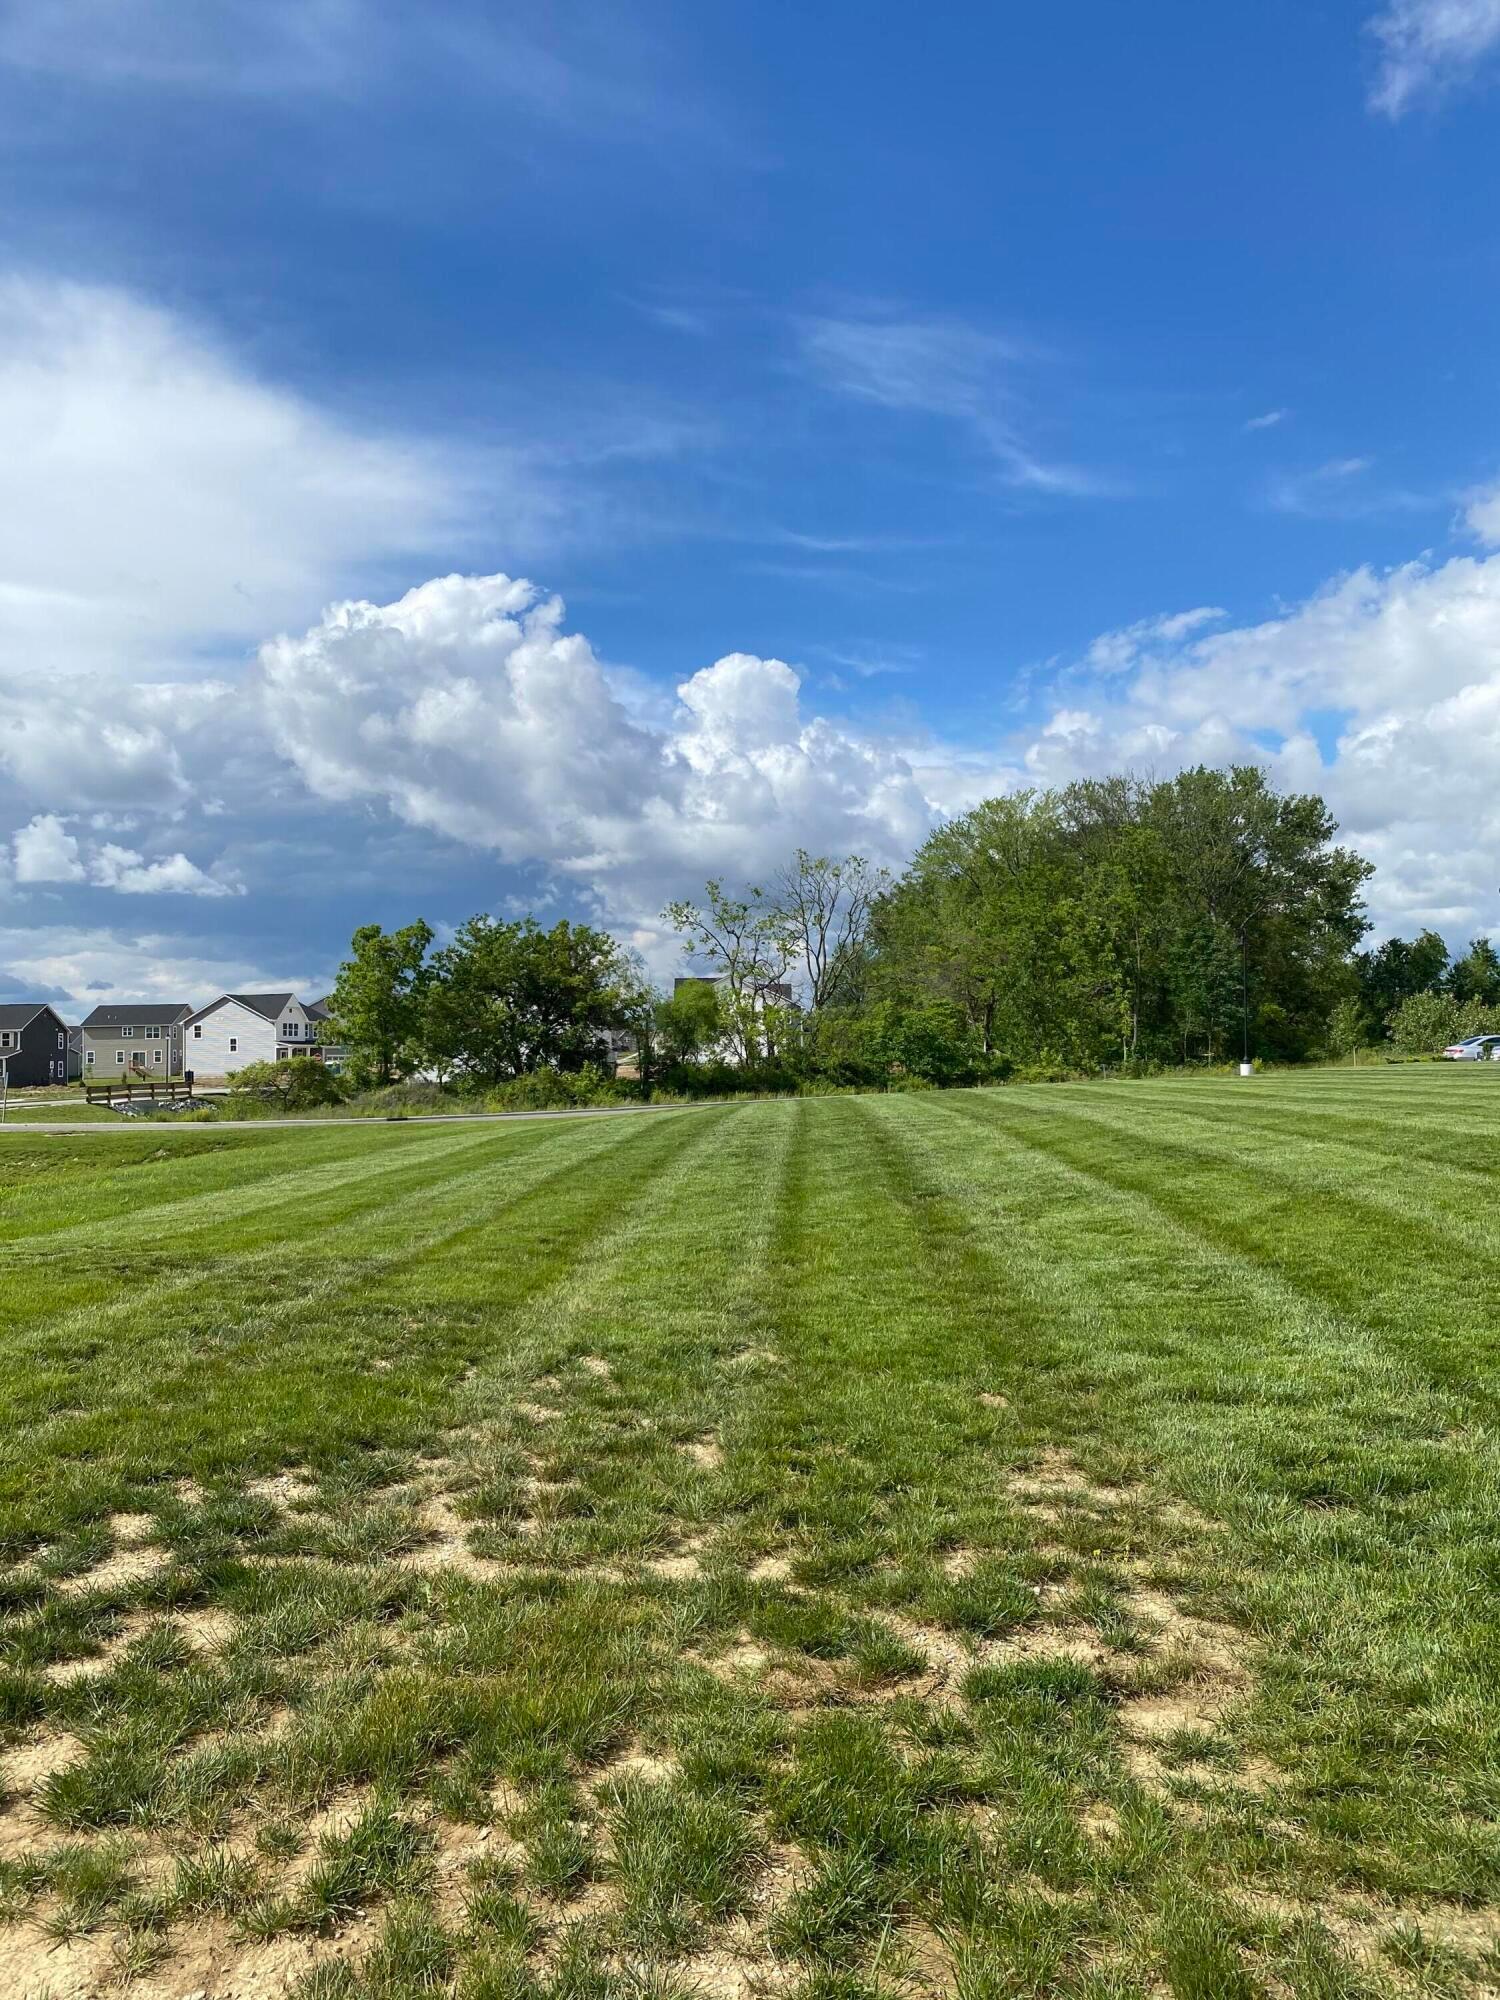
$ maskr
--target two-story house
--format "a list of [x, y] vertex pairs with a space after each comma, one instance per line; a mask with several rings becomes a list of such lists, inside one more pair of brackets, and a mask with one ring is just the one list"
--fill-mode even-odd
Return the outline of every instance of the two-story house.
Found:
[[189, 1003], [114, 1004], [97, 1006], [82, 1022], [83, 1077], [98, 1079], [134, 1075], [159, 1080], [182, 1075], [184, 1068], [184, 1026], [192, 1012]]
[[11, 1088], [66, 1082], [68, 1075], [68, 1028], [62, 1018], [46, 1002], [0, 1003], [0, 1060]]
[[228, 1076], [253, 1063], [281, 1060], [300, 1053], [323, 1060], [322, 1025], [328, 1009], [317, 1001], [305, 1005], [291, 992], [264, 994], [224, 994], [193, 1014], [187, 1024], [187, 1063], [197, 1076]]

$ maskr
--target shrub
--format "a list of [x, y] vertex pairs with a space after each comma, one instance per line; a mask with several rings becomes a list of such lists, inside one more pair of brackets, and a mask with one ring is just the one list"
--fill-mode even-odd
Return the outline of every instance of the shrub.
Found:
[[307, 1055], [297, 1055], [282, 1061], [249, 1064], [236, 1073], [231, 1082], [231, 1100], [257, 1098], [288, 1111], [305, 1110], [343, 1102], [348, 1092], [339, 1076], [324, 1064]]
[[1394, 1045], [1400, 1054], [1411, 1056], [1435, 1053], [1458, 1037], [1461, 1011], [1452, 998], [1445, 994], [1418, 993], [1409, 996], [1389, 1017], [1388, 1023]]

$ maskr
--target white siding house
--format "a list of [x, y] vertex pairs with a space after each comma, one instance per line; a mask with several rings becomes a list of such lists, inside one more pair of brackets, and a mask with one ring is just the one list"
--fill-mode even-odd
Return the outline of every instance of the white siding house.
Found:
[[197, 1077], [228, 1076], [252, 1063], [272, 1061], [298, 1054], [321, 1055], [320, 1022], [292, 993], [223, 995], [192, 1016], [186, 1027], [186, 1064]]

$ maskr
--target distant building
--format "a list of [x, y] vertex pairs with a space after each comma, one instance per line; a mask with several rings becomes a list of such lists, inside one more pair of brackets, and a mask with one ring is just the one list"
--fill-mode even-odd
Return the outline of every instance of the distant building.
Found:
[[66, 1082], [68, 1073], [68, 1031], [66, 1023], [47, 1002], [0, 1003], [0, 1057], [9, 1087], [24, 1087]]
[[[760, 1053], [775, 1053], [770, 1047], [771, 1036], [765, 1022], [768, 1009], [792, 1010], [796, 1005], [794, 990], [788, 982], [768, 981], [753, 988], [751, 1020], [730, 1027], [715, 1048], [708, 1052], [717, 1060], [735, 1064], [742, 1060], [739, 1034], [752, 1035], [751, 1021], [754, 1025], [753, 1038], [762, 1044]], [[674, 978], [674, 998], [686, 989], [701, 988], [715, 991], [726, 1005], [732, 994], [732, 983], [726, 975], [685, 975]]]
[[290, 991], [264, 994], [224, 994], [193, 1014], [187, 1024], [188, 1066], [199, 1076], [230, 1076], [250, 1064], [283, 1060], [298, 1054], [337, 1064], [344, 1052], [324, 1042], [324, 1034], [330, 1011], [324, 999], [304, 1004]]
[[188, 1003], [107, 1004], [96, 1008], [81, 1024], [83, 1076], [103, 1079], [133, 1074], [158, 1080], [182, 1074], [184, 1067], [184, 1026], [193, 1011]]

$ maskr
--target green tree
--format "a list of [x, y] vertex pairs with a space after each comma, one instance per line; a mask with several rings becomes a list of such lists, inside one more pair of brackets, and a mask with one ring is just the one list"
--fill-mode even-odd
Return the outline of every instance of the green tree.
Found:
[[1447, 989], [1460, 1004], [1475, 1002], [1488, 1007], [1500, 1004], [1500, 955], [1487, 937], [1479, 936], [1472, 940], [1465, 955], [1453, 963], [1446, 982]]
[[1421, 992], [1436, 993], [1444, 989], [1449, 970], [1449, 950], [1442, 936], [1428, 928], [1411, 941], [1395, 937], [1383, 941], [1376, 949], [1358, 953], [1354, 961], [1361, 996], [1369, 1012], [1382, 1022], [1410, 995]]
[[1450, 995], [1422, 992], [1409, 995], [1391, 1015], [1388, 1023], [1395, 1046], [1401, 1054], [1411, 1056], [1437, 1053], [1456, 1038], [1459, 1028], [1459, 1007]]
[[343, 1102], [347, 1092], [339, 1076], [311, 1056], [300, 1054], [281, 1061], [266, 1061], [245, 1065], [231, 1079], [231, 1097], [270, 1099], [285, 1111], [299, 1111]]
[[1356, 1062], [1359, 1049], [1365, 1045], [1369, 1037], [1369, 1022], [1360, 999], [1352, 995], [1347, 995], [1336, 1003], [1329, 1017], [1327, 1040], [1329, 1051], [1336, 1056], [1348, 1056]]
[[777, 873], [771, 918], [791, 963], [801, 969], [809, 1011], [815, 1014], [836, 1001], [847, 1003], [858, 998], [865, 961], [867, 932], [874, 904], [890, 888], [890, 875], [857, 854], [838, 860], [813, 856], [799, 847], [791, 864]]
[[342, 964], [330, 999], [331, 1033], [349, 1049], [350, 1074], [359, 1082], [386, 1086], [419, 1065], [429, 971], [426, 958], [434, 935], [421, 919], [389, 933], [373, 923], [354, 932], [350, 958]]
[[424, 1043], [431, 1066], [480, 1083], [496, 1083], [548, 1067], [571, 1070], [606, 1059], [605, 1031], [625, 1023], [636, 980], [618, 943], [604, 932], [562, 921], [545, 931], [531, 918], [507, 923], [482, 913], [468, 920], [433, 958], [424, 1016]]
[[719, 986], [725, 1035], [740, 1063], [749, 1064], [776, 1056], [785, 1012], [779, 999], [790, 965], [793, 947], [785, 915], [761, 887], [751, 887], [743, 897], [734, 897], [717, 878], [707, 881], [702, 903], [683, 900], [670, 903], [662, 915], [682, 937], [685, 956], [707, 963]]

